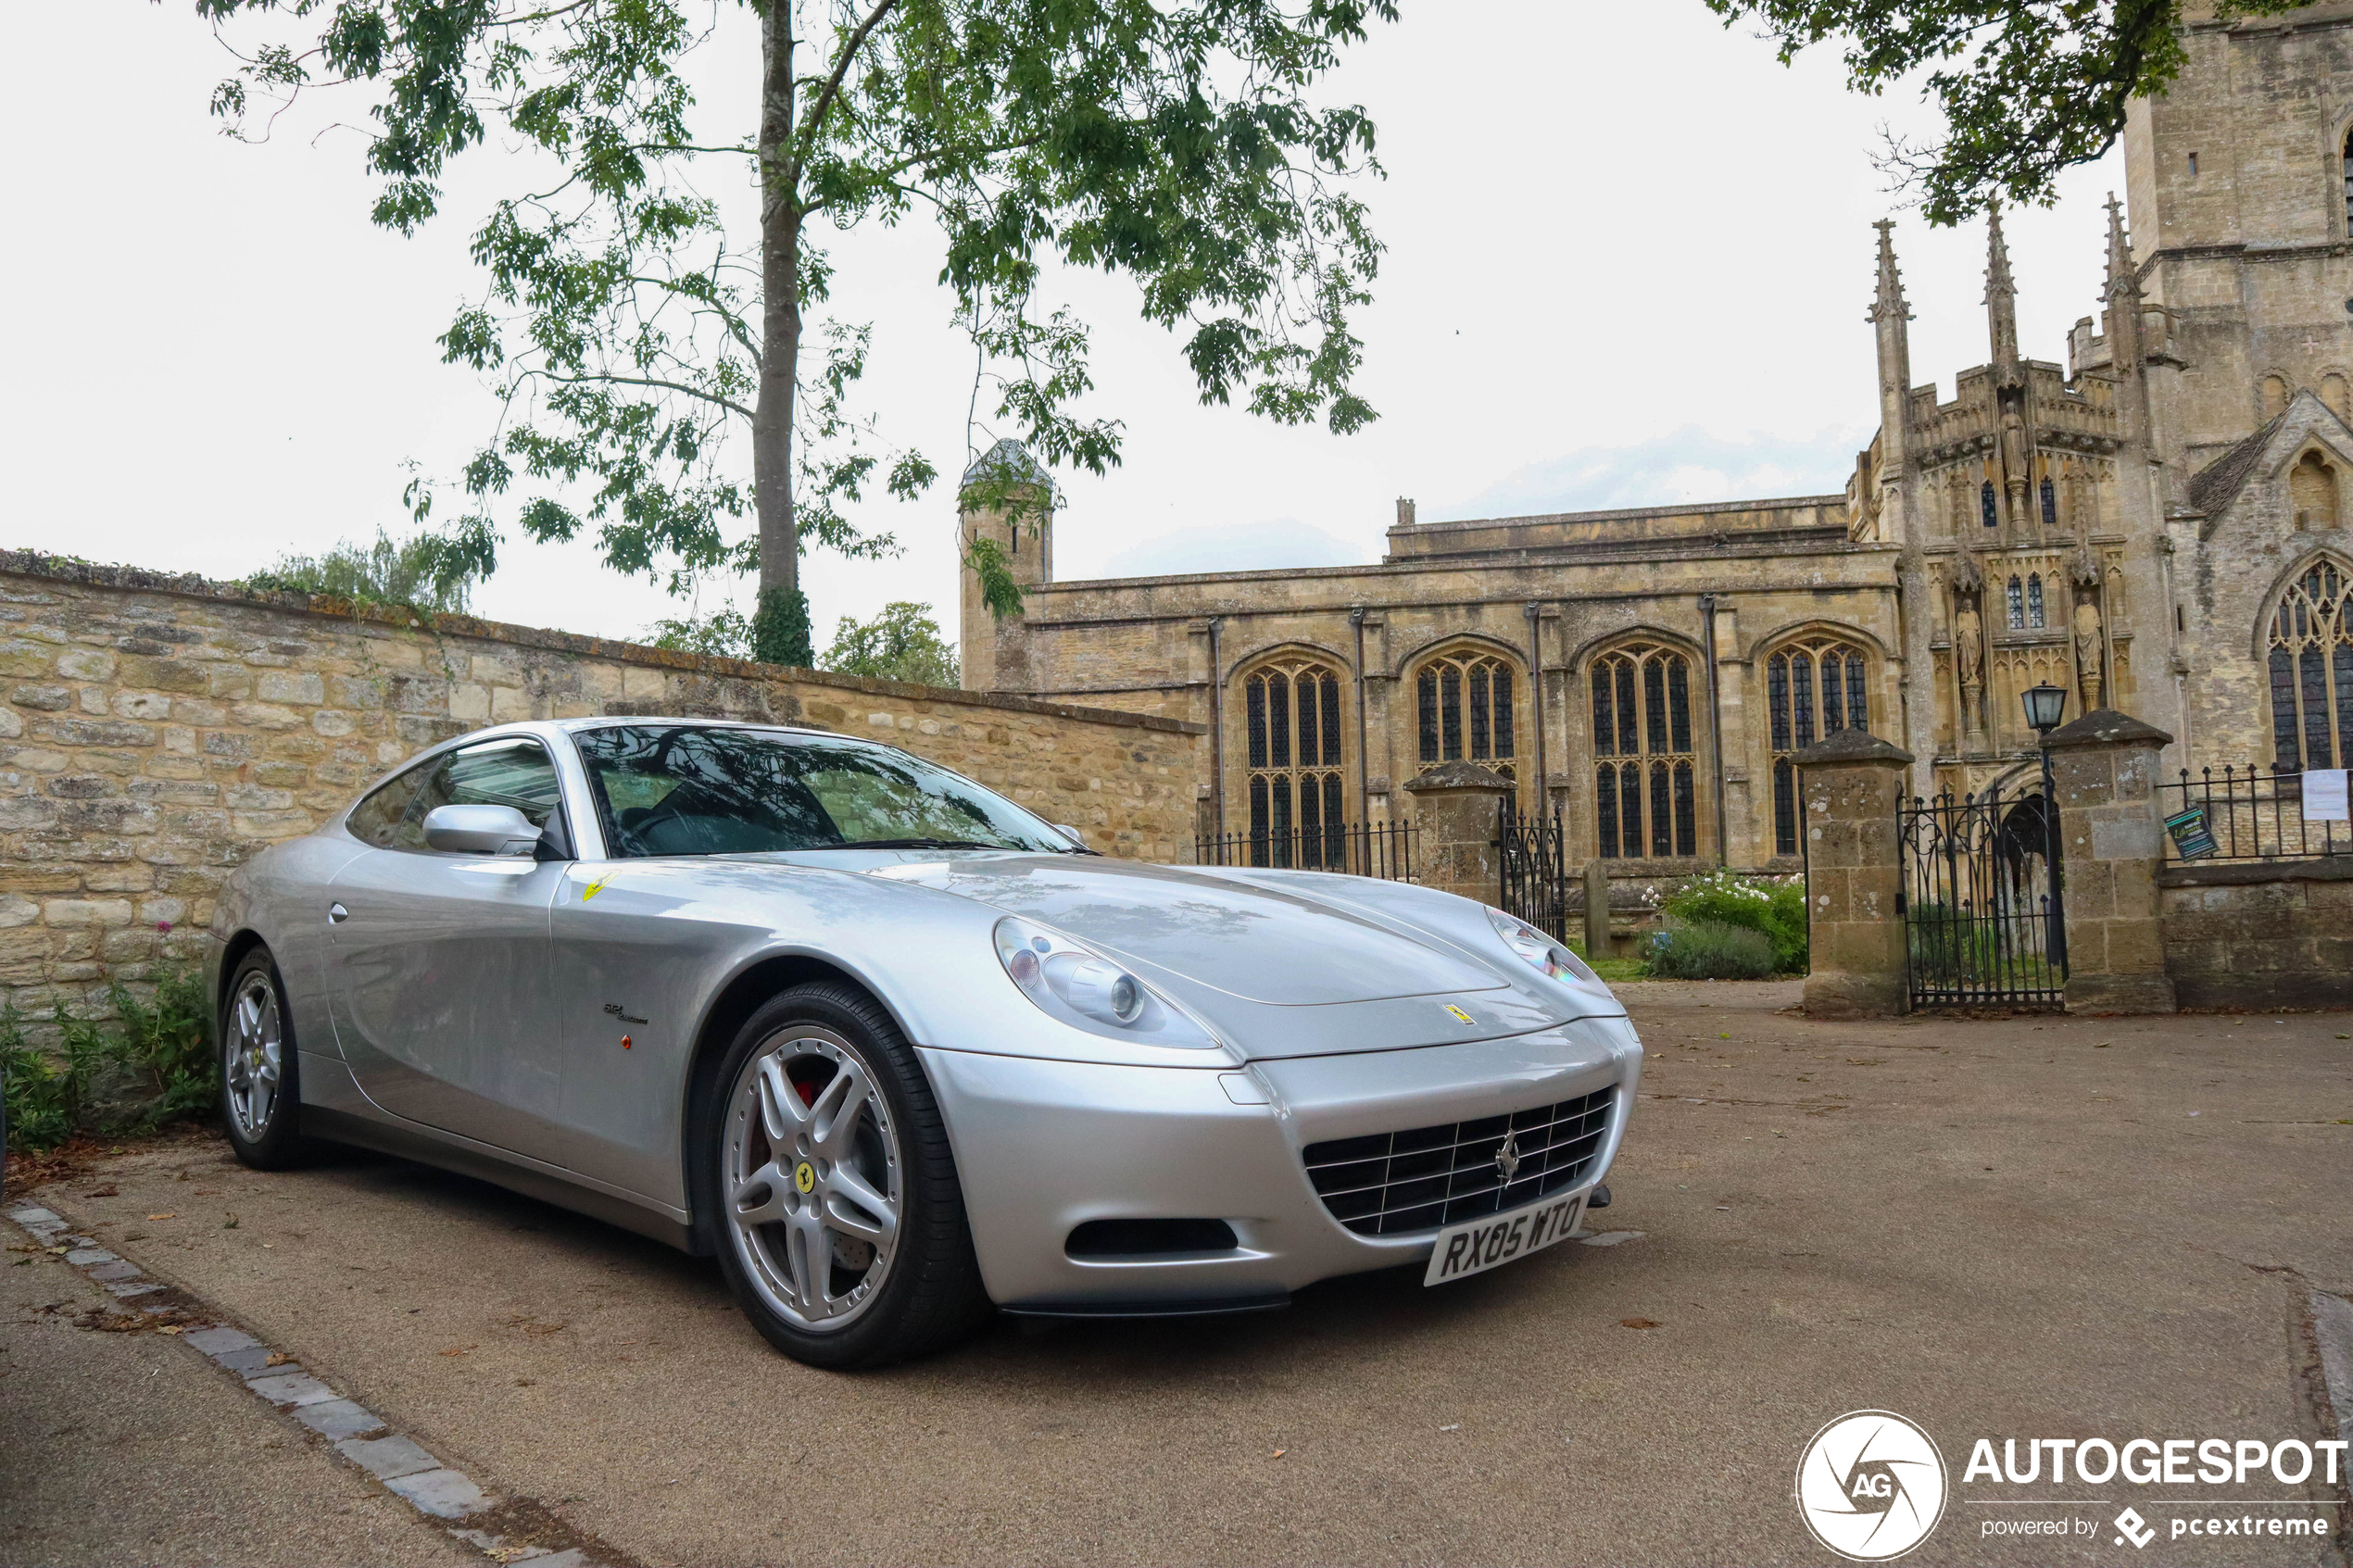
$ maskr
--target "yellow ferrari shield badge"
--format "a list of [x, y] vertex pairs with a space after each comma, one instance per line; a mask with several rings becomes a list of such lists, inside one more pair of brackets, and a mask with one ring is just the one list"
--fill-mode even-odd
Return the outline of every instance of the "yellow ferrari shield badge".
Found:
[[796, 1165], [793, 1175], [794, 1185], [799, 1192], [804, 1195], [810, 1194], [816, 1184], [816, 1173], [812, 1164], [804, 1160]]
[[1445, 1004], [1445, 1010], [1459, 1022], [1466, 1025], [1475, 1024], [1476, 1021], [1466, 1010], [1453, 1004]]

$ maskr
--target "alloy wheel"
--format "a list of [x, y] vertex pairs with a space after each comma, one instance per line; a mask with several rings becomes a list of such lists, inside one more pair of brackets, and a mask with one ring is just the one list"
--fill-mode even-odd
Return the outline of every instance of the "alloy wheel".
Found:
[[769, 1308], [804, 1332], [828, 1333], [846, 1328], [870, 1308], [893, 1264], [903, 1208], [901, 1156], [890, 1112], [870, 1062], [848, 1040], [827, 1029], [795, 1024], [763, 1043], [746, 1061], [731, 1094], [720, 1175], [731, 1242], [755, 1290]]
[[231, 1010], [231, 1032], [225, 1047], [224, 1073], [229, 1105], [240, 1135], [249, 1142], [259, 1141], [269, 1130], [276, 1108], [283, 1073], [283, 1025], [275, 990], [266, 973], [255, 972], [247, 977]]

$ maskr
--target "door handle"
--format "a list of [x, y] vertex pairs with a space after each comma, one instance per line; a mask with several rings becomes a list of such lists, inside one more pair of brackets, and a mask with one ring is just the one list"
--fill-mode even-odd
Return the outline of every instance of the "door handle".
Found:
[[340, 902], [330, 904], [327, 913], [330, 923], [340, 923], [347, 918], [349, 911]]

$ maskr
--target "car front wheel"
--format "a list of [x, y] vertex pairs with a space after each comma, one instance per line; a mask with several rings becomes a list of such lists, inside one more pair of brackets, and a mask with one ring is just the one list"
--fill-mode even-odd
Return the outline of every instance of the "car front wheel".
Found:
[[878, 1365], [946, 1347], [972, 1332], [988, 1312], [945, 1127], [913, 1052], [885, 1010], [852, 986], [821, 983], [794, 987], [768, 1002], [745, 1023], [723, 1064], [703, 1145], [704, 1196], [717, 1224], [721, 1262], [743, 1311], [774, 1347], [808, 1364], [843, 1370]]

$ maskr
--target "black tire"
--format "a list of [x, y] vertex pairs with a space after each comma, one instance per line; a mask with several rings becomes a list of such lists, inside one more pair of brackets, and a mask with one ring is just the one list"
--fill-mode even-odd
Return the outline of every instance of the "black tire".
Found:
[[[708, 1218], [723, 1271], [745, 1316], [775, 1348], [806, 1364], [837, 1371], [871, 1368], [939, 1350], [970, 1336], [993, 1311], [981, 1280], [956, 1171], [942, 1118], [918, 1059], [887, 1012], [865, 992], [840, 983], [811, 983], [788, 989], [756, 1010], [736, 1034], [706, 1096], [691, 1148], [698, 1211]], [[891, 1151], [898, 1182], [898, 1224], [880, 1283], [845, 1314], [849, 1321], [818, 1330], [795, 1321], [772, 1299], [789, 1223], [741, 1224], [726, 1200], [734, 1160], [757, 1160], [772, 1166], [794, 1159], [757, 1123], [753, 1059], [810, 1065], [821, 1059], [798, 1052], [813, 1044], [848, 1051], [835, 1060], [863, 1060], [883, 1115], [864, 1117], [877, 1148]], [[863, 1277], [846, 1274], [829, 1247], [824, 1265], [827, 1280]], [[813, 1086], [802, 1098], [813, 1097], [812, 1114], [827, 1101]], [[871, 1248], [867, 1273], [883, 1254]], [[738, 1149], [746, 1138], [765, 1154]], [[774, 1202], [793, 1201], [778, 1188]]]
[[[220, 1112], [235, 1156], [246, 1166], [266, 1171], [286, 1170], [308, 1160], [314, 1149], [302, 1135], [297, 1047], [281, 976], [267, 947], [256, 946], [240, 960], [224, 992], [216, 1036], [221, 1074]], [[254, 1042], [240, 1032], [240, 1008], [250, 995], [258, 1001], [266, 995], [265, 1027], [274, 1030], [276, 1045], [275, 1078], [266, 1112], [257, 1119], [249, 1114], [253, 1102], [250, 1083], [258, 1066]]]

